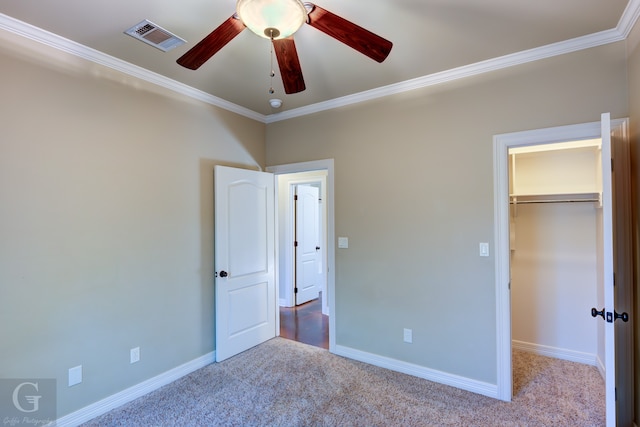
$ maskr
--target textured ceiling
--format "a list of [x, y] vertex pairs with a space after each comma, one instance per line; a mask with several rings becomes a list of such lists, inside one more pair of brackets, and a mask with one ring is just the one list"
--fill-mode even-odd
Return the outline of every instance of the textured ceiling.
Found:
[[[55, 0], [3, 0], [0, 4], [0, 13], [129, 63], [161, 75], [262, 115], [304, 107], [422, 77], [491, 59], [617, 28], [629, 0], [373, 0], [363, 1], [317, 0], [317, 4], [393, 42], [394, 46], [386, 61], [380, 64], [364, 56], [308, 25], [304, 25], [294, 36], [307, 89], [299, 94], [285, 95], [278, 76], [274, 79], [275, 95], [269, 95], [270, 50], [269, 41], [245, 30], [196, 71], [189, 70], [177, 65], [175, 60], [235, 12], [235, 1], [229, 0]], [[147, 19], [187, 40], [187, 44], [165, 53], [122, 33], [143, 19]], [[281, 110], [273, 110], [267, 101], [273, 97], [283, 99]]]

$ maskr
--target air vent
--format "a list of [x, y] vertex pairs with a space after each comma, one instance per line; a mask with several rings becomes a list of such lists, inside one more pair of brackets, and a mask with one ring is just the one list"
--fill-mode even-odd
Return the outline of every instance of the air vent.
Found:
[[133, 37], [159, 49], [165, 52], [170, 50], [187, 42], [186, 41], [162, 28], [148, 20], [145, 20], [141, 22], [125, 31], [125, 33]]

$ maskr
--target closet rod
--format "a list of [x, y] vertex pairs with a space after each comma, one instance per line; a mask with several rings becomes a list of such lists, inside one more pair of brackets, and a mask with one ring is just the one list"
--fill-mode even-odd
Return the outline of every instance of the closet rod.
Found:
[[523, 204], [546, 203], [565, 203], [588, 202], [600, 202], [600, 199], [560, 199], [556, 200], [550, 199], [552, 200], [528, 200], [510, 201], [510, 204], [518, 205]]

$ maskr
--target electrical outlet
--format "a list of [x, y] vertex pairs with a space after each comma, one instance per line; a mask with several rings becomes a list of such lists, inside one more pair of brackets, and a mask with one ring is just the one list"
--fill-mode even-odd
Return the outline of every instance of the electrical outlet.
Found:
[[137, 348], [132, 348], [130, 351], [130, 363], [132, 364], [138, 362], [140, 359], [140, 347], [135, 347]]
[[82, 371], [82, 365], [80, 365], [69, 369], [68, 374], [68, 386], [70, 387], [77, 384], [81, 383], [83, 374]]
[[408, 343], [412, 343], [412, 329], [408, 329], [406, 327], [403, 331], [404, 342]]

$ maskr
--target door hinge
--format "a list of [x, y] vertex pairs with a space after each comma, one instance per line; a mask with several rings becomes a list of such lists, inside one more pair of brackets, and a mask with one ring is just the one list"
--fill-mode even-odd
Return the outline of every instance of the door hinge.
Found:
[[294, 241], [294, 247], [297, 247], [298, 246], [298, 242], [296, 241]]
[[297, 201], [298, 199], [298, 195], [294, 195], [294, 201]]
[[613, 285], [615, 288], [616, 284], [616, 276], [614, 272], [613, 274]]
[[296, 286], [294, 289], [294, 294], [297, 294], [298, 293], [298, 289]]
[[612, 157], [611, 162], [611, 170], [613, 173], [614, 169], [614, 160]]
[[614, 393], [615, 401], [619, 400], [618, 399], [617, 387], [614, 388]]

